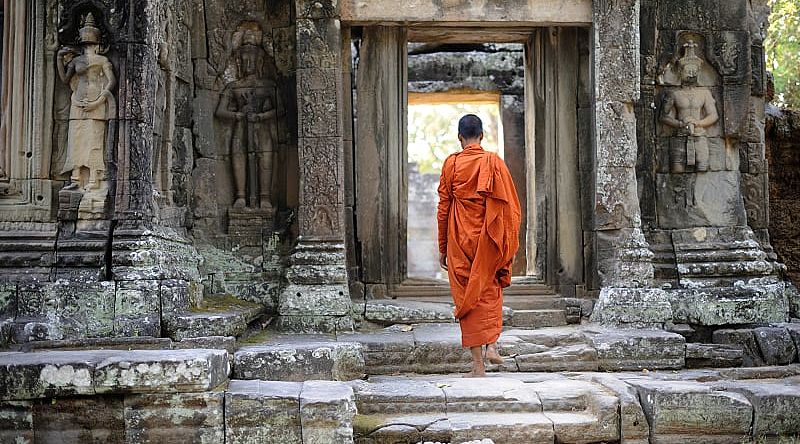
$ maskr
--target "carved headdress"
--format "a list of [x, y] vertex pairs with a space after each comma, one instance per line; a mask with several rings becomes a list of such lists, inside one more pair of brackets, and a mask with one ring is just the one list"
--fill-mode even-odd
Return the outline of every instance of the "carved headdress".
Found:
[[101, 37], [101, 30], [96, 26], [94, 15], [90, 12], [82, 18], [82, 26], [79, 30], [79, 42], [82, 44], [99, 44]]
[[684, 55], [678, 60], [678, 64], [682, 67], [692, 67], [696, 69], [700, 68], [704, 62], [703, 59], [696, 54], [696, 48], [699, 46], [694, 40], [690, 39], [683, 45], [684, 49]]

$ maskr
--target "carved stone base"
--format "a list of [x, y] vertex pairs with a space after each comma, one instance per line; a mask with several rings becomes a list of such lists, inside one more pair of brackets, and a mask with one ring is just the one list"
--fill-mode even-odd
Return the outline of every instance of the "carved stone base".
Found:
[[666, 292], [673, 309], [673, 322], [699, 325], [714, 326], [744, 324], [756, 324], [778, 322], [786, 322], [789, 315], [789, 298], [791, 291], [784, 282], [764, 283], [757, 279], [747, 284], [733, 287], [670, 290]]
[[672, 321], [673, 317], [673, 310], [666, 292], [660, 289], [652, 288], [616, 288], [608, 287], [602, 289], [591, 316], [592, 321], [605, 325], [638, 328], [663, 328], [665, 323]]
[[347, 277], [345, 265], [344, 245], [339, 243], [301, 241], [290, 258], [290, 266], [286, 273], [289, 284], [281, 293], [278, 306], [278, 325], [280, 329], [295, 332], [306, 332], [329, 333], [341, 331], [353, 331], [352, 305], [347, 284]]
[[243, 208], [232, 208], [228, 210], [228, 232], [231, 242], [240, 254], [253, 258], [261, 257], [264, 253], [264, 242], [268, 240], [274, 229], [275, 209]]

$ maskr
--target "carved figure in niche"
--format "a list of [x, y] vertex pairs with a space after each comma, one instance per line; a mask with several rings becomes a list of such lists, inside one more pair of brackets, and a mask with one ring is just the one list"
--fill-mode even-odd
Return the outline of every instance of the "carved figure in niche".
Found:
[[105, 189], [106, 183], [106, 168], [104, 152], [108, 122], [114, 118], [116, 113], [116, 102], [111, 90], [115, 87], [116, 79], [111, 62], [100, 51], [100, 29], [96, 27], [93, 15], [89, 12], [83, 19], [79, 34], [79, 48], [64, 46], [57, 52], [56, 63], [59, 76], [63, 82], [68, 84], [72, 91], [69, 116], [66, 157], [61, 173], [70, 173], [70, 182], [64, 189], [68, 190], [83, 189], [88, 191]]
[[240, 24], [234, 36], [234, 56], [238, 73], [238, 79], [227, 84], [223, 92], [216, 111], [216, 116], [232, 123], [231, 153], [235, 191], [233, 208], [256, 207], [267, 210], [272, 210], [272, 191], [271, 187], [275, 158], [275, 142], [277, 134], [276, 109], [276, 94], [274, 82], [266, 77], [265, 70], [267, 53], [262, 46], [262, 31], [259, 23], [247, 21]]
[[707, 171], [709, 167], [709, 145], [707, 137], [707, 128], [715, 124], [719, 118], [715, 101], [709, 88], [697, 85], [698, 76], [704, 60], [696, 54], [697, 43], [689, 39], [684, 45], [684, 55], [677, 62], [680, 73], [681, 87], [667, 92], [663, 102], [661, 113], [660, 122], [676, 129], [670, 141], [669, 155], [670, 159], [670, 171], [675, 174], [684, 172], [686, 166], [694, 166], [697, 172]]

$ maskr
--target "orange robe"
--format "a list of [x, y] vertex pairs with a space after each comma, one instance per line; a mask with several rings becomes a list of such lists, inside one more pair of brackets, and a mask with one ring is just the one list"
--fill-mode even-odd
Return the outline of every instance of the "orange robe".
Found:
[[440, 199], [437, 212], [439, 251], [447, 254], [448, 274], [452, 295], [456, 308], [455, 317], [460, 320], [463, 347], [473, 347], [496, 342], [502, 329], [502, 288], [511, 284], [511, 265], [519, 245], [518, 237], [521, 213], [517, 193], [510, 174], [504, 162], [496, 154], [484, 151], [478, 144], [465, 147], [463, 151], [449, 156], [444, 163], [438, 191]]

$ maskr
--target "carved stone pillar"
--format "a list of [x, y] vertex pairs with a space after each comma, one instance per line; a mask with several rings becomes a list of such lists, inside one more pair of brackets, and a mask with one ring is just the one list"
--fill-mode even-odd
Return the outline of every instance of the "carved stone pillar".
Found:
[[279, 327], [285, 330], [331, 332], [352, 329], [351, 305], [347, 283], [344, 238], [344, 164], [343, 159], [341, 69], [341, 35], [338, 4], [334, 1], [296, 0], [298, 128], [298, 153], [300, 169], [300, 189], [298, 219], [300, 232], [297, 246], [291, 257], [287, 277], [289, 284], [281, 294], [279, 302]]
[[593, 31], [594, 129], [595, 157], [593, 254], [597, 272], [596, 283], [600, 290], [600, 297], [593, 315], [593, 320], [618, 324], [643, 325], [659, 325], [671, 318], [670, 306], [661, 290], [649, 288], [653, 277], [652, 253], [642, 231], [641, 215], [637, 190], [636, 164], [637, 158], [636, 121], [633, 104], [640, 96], [639, 0], [634, 0], [593, 2]]

